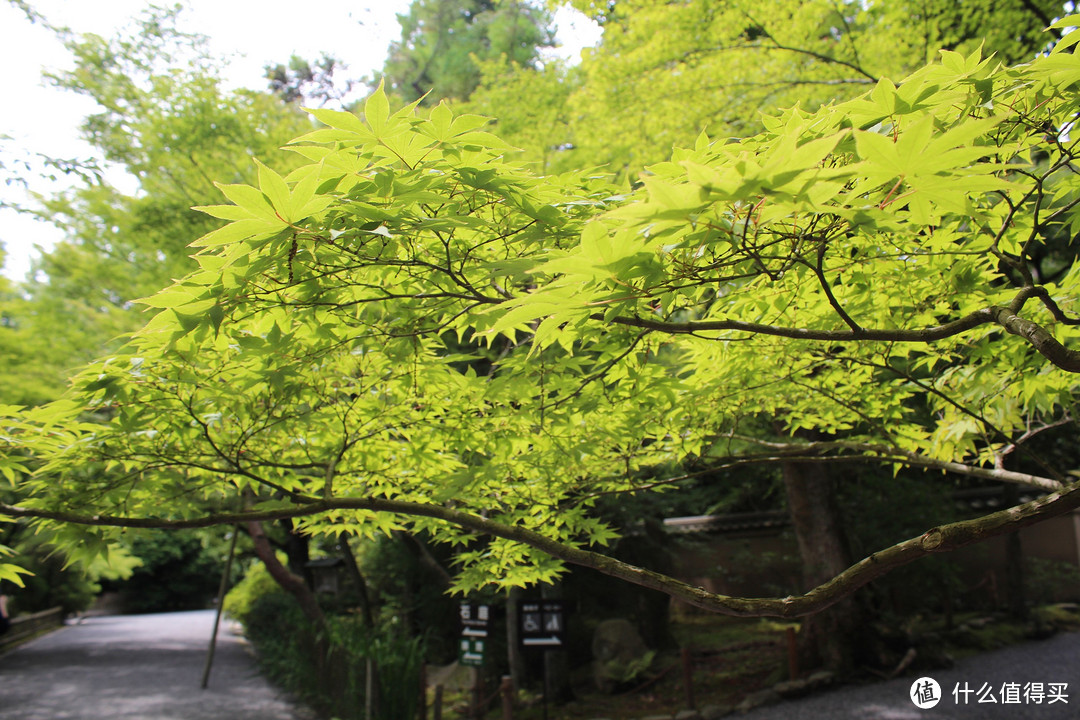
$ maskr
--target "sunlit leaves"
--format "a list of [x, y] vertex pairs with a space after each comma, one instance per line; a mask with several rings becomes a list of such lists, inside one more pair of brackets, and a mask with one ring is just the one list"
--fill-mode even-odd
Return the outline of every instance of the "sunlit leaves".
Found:
[[[24, 587], [23, 576], [32, 574], [23, 568], [13, 564], [0, 562], [0, 581], [7, 581], [18, 587]], [[0, 550], [5, 554], [10, 554], [10, 549], [4, 546], [0, 546]]]
[[379, 137], [386, 129], [389, 116], [389, 104], [381, 82], [379, 86], [366, 100], [364, 106], [364, 115], [365, 121], [372, 131], [375, 137]]
[[[1077, 60], [1061, 53], [1020, 68], [992, 68], [979, 56], [951, 56], [897, 85], [882, 82], [864, 97], [809, 113], [795, 108], [768, 120], [766, 132], [734, 143], [700, 138], [648, 170], [632, 192], [600, 175], [579, 172], [541, 178], [510, 159], [482, 120], [439, 105], [424, 119], [412, 106], [393, 112], [381, 87], [365, 104], [363, 116], [313, 110], [326, 127], [298, 138], [288, 148], [309, 162], [283, 175], [260, 162], [255, 183], [220, 186], [230, 204], [203, 210], [231, 223], [198, 241], [200, 270], [143, 302], [160, 311], [119, 356], [79, 376], [70, 402], [31, 419], [18, 432], [52, 470], [79, 468], [58, 489], [30, 481], [39, 502], [60, 504], [85, 496], [118, 513], [195, 514], [201, 503], [280, 509], [340, 498], [408, 503], [393, 514], [338, 510], [304, 518], [306, 532], [373, 537], [411, 527], [462, 547], [459, 589], [490, 582], [511, 586], [552, 578], [559, 566], [512, 538], [515, 530], [537, 533], [568, 548], [609, 542], [615, 533], [592, 513], [596, 498], [651, 488], [680, 464], [722, 460], [717, 449], [745, 423], [767, 423], [779, 433], [812, 433], [887, 447], [893, 455], [992, 464], [1018, 434], [1059, 417], [1070, 403], [1074, 376], [1049, 368], [1031, 338], [1005, 334], [987, 311], [1008, 306], [1074, 345], [1080, 282], [1076, 272], [1059, 272], [1051, 284], [1031, 270], [1050, 241], [1043, 230], [1076, 224], [1075, 146], [1063, 137], [1079, 108], [1056, 66]], [[438, 521], [436, 507], [499, 523], [505, 537], [489, 542]], [[84, 407], [102, 414], [101, 426], [65, 425]]]

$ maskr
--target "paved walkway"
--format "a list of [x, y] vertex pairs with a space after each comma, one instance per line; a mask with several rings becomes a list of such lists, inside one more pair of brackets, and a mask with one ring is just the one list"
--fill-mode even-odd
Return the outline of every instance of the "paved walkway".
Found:
[[0, 657], [0, 720], [110, 720], [127, 718], [145, 720], [304, 720], [315, 716], [292, 703], [260, 677], [245, 643], [224, 622], [220, 631], [212, 674], [206, 691], [199, 688], [214, 614], [211, 610], [181, 613], [87, 618], [82, 624], [67, 626]]
[[782, 703], [746, 714], [745, 720], [946, 720], [1074, 720], [1080, 717], [1080, 633], [1060, 633], [1048, 640], [1029, 642], [962, 660], [950, 669], [925, 673], [940, 686], [937, 706], [924, 709], [917, 708], [909, 696], [916, 677], [900, 678], [884, 683], [842, 688], [805, 699]]

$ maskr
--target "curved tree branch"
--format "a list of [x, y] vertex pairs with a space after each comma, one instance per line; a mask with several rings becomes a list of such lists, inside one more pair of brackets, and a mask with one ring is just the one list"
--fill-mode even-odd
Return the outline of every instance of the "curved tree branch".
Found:
[[279, 561], [261, 523], [250, 518], [247, 522], [247, 530], [252, 540], [255, 554], [263, 563], [269, 573], [279, 586], [293, 596], [297, 601], [306, 618], [320, 628], [324, 625], [325, 619], [316, 597], [302, 578], [294, 574]]
[[749, 437], [733, 436], [740, 440], [772, 449], [775, 457], [789, 460], [796, 459], [801, 462], [812, 461], [816, 458], [822, 461], [833, 461], [842, 458], [822, 454], [838, 450], [846, 450], [861, 453], [862, 457], [853, 458], [903, 463], [908, 466], [954, 473], [962, 475], [1039, 488], [1048, 491], [1057, 491], [1063, 488], [1064, 484], [1055, 479], [997, 468], [983, 467], [929, 457], [889, 446], [855, 441], [826, 441], [802, 443], [776, 443]]
[[761, 35], [773, 43], [772, 47], [764, 46], [757, 46], [764, 50], [774, 49], [798, 54], [802, 54], [820, 61], [827, 65], [834, 64], [846, 67], [862, 75], [872, 82], [878, 82], [878, 78], [867, 71], [856, 62], [848, 61], [805, 48], [796, 47], [783, 44], [759, 22], [748, 13], [744, 11], [744, 15], [754, 24]]
[[[1021, 317], [1008, 307], [994, 306], [972, 312], [965, 316], [941, 325], [917, 329], [878, 329], [820, 330], [805, 328], [786, 327], [734, 320], [673, 322], [639, 317], [615, 316], [609, 322], [670, 334], [690, 334], [714, 331], [737, 331], [760, 335], [831, 342], [858, 341], [872, 341], [928, 343], [952, 337], [985, 324], [997, 324], [1010, 333], [1023, 338], [1038, 352], [1058, 368], [1074, 373], [1080, 373], [1080, 351], [1068, 349], [1053, 337], [1051, 333], [1039, 324]], [[605, 320], [603, 314], [593, 314], [594, 319]]]
[[802, 595], [782, 598], [744, 598], [713, 593], [663, 574], [637, 567], [604, 555], [560, 542], [532, 530], [499, 522], [439, 505], [377, 498], [341, 497], [298, 506], [259, 511], [224, 513], [189, 519], [92, 515], [0, 504], [0, 516], [38, 518], [77, 524], [103, 526], [179, 529], [307, 516], [335, 510], [363, 510], [437, 519], [470, 531], [522, 543], [569, 563], [591, 568], [608, 575], [645, 587], [657, 590], [701, 608], [722, 614], [746, 617], [799, 617], [814, 614], [829, 607], [864, 585], [896, 568], [933, 553], [945, 552], [1011, 532], [1080, 507], [1080, 481], [1036, 500], [974, 519], [940, 526], [866, 557], [835, 577]]
[[[572, 506], [594, 498], [640, 492], [673, 485], [736, 468], [760, 465], [773, 465], [792, 462], [803, 463], [873, 462], [898, 463], [927, 470], [933, 470], [1036, 488], [1048, 492], [1060, 490], [1066, 485], [1055, 479], [1007, 470], [999, 467], [990, 468], [937, 459], [888, 446], [848, 441], [825, 441], [814, 443], [775, 443], [757, 439], [732, 436], [731, 437], [768, 448], [771, 452], [753, 453], [727, 456], [722, 462], [713, 463], [702, 469], [676, 476], [650, 481], [630, 488], [598, 491], [575, 498]], [[849, 450], [859, 454], [841, 455], [828, 453], [835, 450]]]
[[1065, 347], [1050, 334], [1046, 329], [1034, 322], [1024, 319], [1007, 308], [1001, 307], [995, 307], [990, 309], [995, 321], [1009, 332], [1023, 338], [1042, 355], [1054, 365], [1069, 372], [1080, 373], [1080, 351], [1072, 350]]
[[[942, 325], [913, 330], [898, 329], [824, 330], [778, 326], [737, 320], [711, 320], [676, 322], [637, 317], [615, 316], [609, 322], [671, 334], [688, 334], [715, 331], [733, 331], [803, 340], [816, 340], [830, 342], [841, 342], [851, 340], [905, 342], [931, 342], [951, 337], [985, 324], [996, 321], [990, 309], [976, 310], [961, 318]], [[603, 320], [605, 315], [599, 313], [592, 315], [593, 319]]]

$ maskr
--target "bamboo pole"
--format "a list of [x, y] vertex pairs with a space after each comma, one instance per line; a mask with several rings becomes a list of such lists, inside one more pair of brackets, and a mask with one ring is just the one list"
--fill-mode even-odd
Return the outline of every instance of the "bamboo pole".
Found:
[[216, 641], [223, 609], [224, 600], [227, 589], [239, 531], [238, 527], [234, 525], [225, 567], [219, 588], [217, 600], [217, 608], [212, 632], [209, 644], [206, 661], [201, 681], [201, 689], [207, 688], [216, 647]]

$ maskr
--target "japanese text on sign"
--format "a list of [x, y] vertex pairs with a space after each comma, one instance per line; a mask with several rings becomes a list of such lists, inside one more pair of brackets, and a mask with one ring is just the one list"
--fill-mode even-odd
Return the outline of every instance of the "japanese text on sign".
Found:
[[462, 625], [462, 635], [459, 648], [459, 660], [464, 665], [483, 665], [486, 640], [489, 631], [490, 609], [488, 605], [478, 605], [470, 603], [461, 603], [460, 608], [460, 618]]

